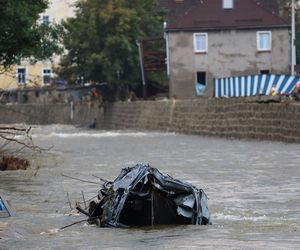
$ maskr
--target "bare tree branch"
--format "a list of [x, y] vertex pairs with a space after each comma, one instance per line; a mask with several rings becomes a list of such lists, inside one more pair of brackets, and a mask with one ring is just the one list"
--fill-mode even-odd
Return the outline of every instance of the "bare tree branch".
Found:
[[8, 125], [1, 125], [0, 128], [0, 153], [3, 153], [10, 145], [14, 145], [15, 149], [14, 148], [14, 153], [19, 152], [26, 148], [31, 150], [35, 152], [39, 152], [46, 151], [50, 150], [52, 147], [45, 149], [35, 145], [32, 138], [30, 134], [32, 127], [27, 127], [24, 125], [17, 126], [15, 125], [12, 126]]
[[24, 145], [23, 146], [30, 149], [34, 151], [40, 151], [40, 148], [39, 147], [32, 144], [30, 144], [26, 142], [22, 142], [21, 140], [15, 139], [13, 137], [9, 137], [5, 136], [2, 134], [0, 134], [0, 138], [4, 139], [5, 140], [10, 142], [14, 142], [20, 145]]
[[23, 127], [7, 126], [9, 125], [5, 126], [0, 126], [0, 132], [1, 134], [1, 130], [8, 130], [21, 131], [26, 132], [28, 129], [28, 132], [31, 128], [32, 127], [27, 128]]

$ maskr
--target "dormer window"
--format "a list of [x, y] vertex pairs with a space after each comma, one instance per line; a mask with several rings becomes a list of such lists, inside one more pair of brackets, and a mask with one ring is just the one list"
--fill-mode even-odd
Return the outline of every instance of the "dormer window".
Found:
[[233, 9], [234, 5], [234, 0], [222, 0], [222, 5], [223, 9]]

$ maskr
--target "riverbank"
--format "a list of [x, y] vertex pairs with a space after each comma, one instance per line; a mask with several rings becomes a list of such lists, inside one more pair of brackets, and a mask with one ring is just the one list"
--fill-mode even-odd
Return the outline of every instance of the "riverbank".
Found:
[[0, 123], [21, 123], [23, 122], [31, 124], [78, 124], [87, 127], [96, 118], [98, 129], [128, 129], [183, 133], [184, 134], [191, 134], [229, 138], [263, 140], [279, 141], [293, 143], [300, 143], [300, 103], [289, 99], [288, 97], [274, 96], [276, 97], [255, 97], [233, 98], [201, 98], [186, 100], [139, 101], [131, 102], [119, 102], [103, 104], [99, 102], [86, 102], [51, 104], [45, 105], [38, 104], [8, 105], [0, 105], [0, 111], [1, 115], [0, 119]]

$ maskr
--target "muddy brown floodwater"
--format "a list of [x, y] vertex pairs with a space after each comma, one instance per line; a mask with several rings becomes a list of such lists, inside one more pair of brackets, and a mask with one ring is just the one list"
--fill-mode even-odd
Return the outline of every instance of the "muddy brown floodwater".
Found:
[[[292, 144], [231, 140], [163, 133], [124, 131], [91, 131], [69, 126], [39, 126], [33, 130], [33, 136], [36, 143], [43, 147], [54, 146], [50, 154], [44, 155], [36, 176], [28, 175], [28, 170], [0, 172], [0, 195], [9, 200], [16, 213], [14, 217], [0, 220], [0, 224], [8, 226], [11, 232], [0, 240], [0, 249], [299, 249], [300, 245], [300, 144]], [[70, 213], [67, 192], [73, 205], [76, 201], [82, 201], [82, 190], [86, 199], [97, 195], [98, 185], [76, 181], [62, 176], [62, 174], [93, 181], [98, 181], [93, 175], [112, 180], [118, 175], [122, 167], [133, 165], [139, 162], [147, 162], [156, 167], [163, 173], [182, 180], [187, 181], [198, 187], [203, 188], [209, 198], [208, 202], [213, 224], [209, 226], [171, 226], [122, 229], [100, 228], [82, 223], [60, 231], [56, 229], [85, 218], [84, 216]]]

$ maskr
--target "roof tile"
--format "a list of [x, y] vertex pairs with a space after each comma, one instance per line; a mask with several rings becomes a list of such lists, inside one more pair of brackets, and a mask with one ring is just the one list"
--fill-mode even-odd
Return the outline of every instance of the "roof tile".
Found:
[[257, 0], [234, 0], [234, 9], [222, 9], [222, 0], [185, 0], [181, 1], [171, 0], [161, 0], [168, 10], [168, 23], [167, 30], [177, 30], [222, 29], [240, 29], [256, 27], [287, 27], [290, 25], [277, 15], [274, 10], [272, 13], [267, 6], [276, 7], [270, 3], [275, 1]]

